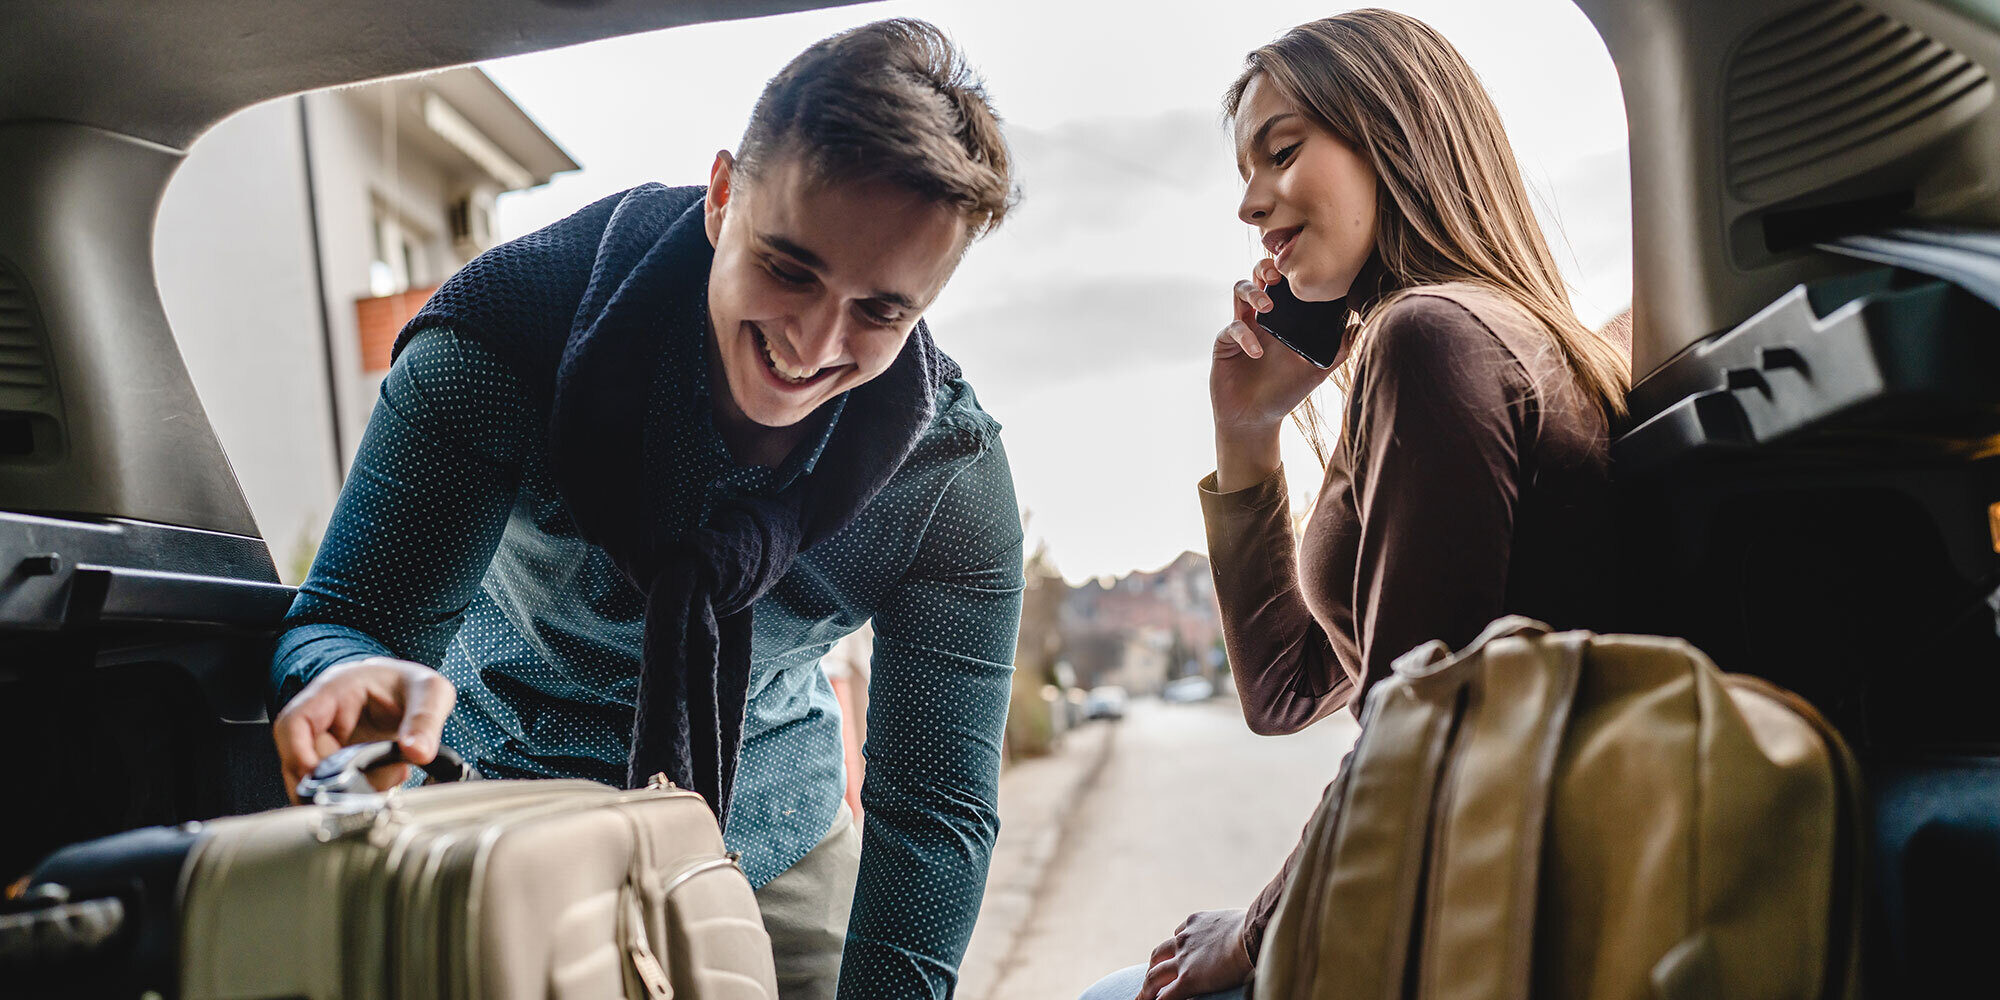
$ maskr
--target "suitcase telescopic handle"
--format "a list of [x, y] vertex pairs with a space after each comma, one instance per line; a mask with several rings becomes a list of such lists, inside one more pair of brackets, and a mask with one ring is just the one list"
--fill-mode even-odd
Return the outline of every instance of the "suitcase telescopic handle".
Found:
[[[331, 798], [375, 794], [364, 773], [374, 767], [406, 761], [398, 744], [391, 740], [356, 744], [342, 748], [324, 758], [296, 788], [299, 801], [322, 803]], [[454, 751], [440, 744], [432, 763], [419, 765], [431, 783], [437, 783], [479, 779], [482, 775]]]

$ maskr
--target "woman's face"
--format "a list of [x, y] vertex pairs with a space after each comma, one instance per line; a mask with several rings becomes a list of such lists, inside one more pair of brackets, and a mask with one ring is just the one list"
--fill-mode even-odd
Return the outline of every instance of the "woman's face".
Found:
[[1296, 296], [1309, 302], [1343, 298], [1374, 249], [1376, 234], [1377, 175], [1366, 160], [1324, 128], [1319, 127], [1261, 74], [1251, 79], [1235, 119], [1235, 141], [1239, 169], [1247, 184], [1238, 217], [1259, 230], [1263, 243]]

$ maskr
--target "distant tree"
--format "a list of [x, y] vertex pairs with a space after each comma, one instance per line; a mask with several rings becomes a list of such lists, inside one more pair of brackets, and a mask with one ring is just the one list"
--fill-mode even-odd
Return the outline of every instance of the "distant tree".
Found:
[[[1063, 721], [1055, 715], [1062, 703], [1060, 689], [1053, 705], [1046, 690], [1057, 685], [1054, 667], [1064, 651], [1059, 625], [1060, 613], [1068, 588], [1056, 566], [1045, 540], [1039, 540], [1024, 564], [1025, 585], [1020, 628], [1015, 657], [1007, 735], [1011, 755], [1026, 757], [1041, 756], [1051, 751], [1059, 739]], [[1024, 514], [1024, 532], [1031, 516]]]

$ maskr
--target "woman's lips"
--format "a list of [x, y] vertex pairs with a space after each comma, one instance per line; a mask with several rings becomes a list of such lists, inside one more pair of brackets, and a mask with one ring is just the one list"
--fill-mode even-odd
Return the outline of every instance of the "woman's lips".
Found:
[[1263, 244], [1266, 250], [1273, 255], [1275, 264], [1282, 270], [1288, 251], [1296, 244], [1296, 239], [1303, 229], [1303, 224], [1267, 233], [1263, 238]]

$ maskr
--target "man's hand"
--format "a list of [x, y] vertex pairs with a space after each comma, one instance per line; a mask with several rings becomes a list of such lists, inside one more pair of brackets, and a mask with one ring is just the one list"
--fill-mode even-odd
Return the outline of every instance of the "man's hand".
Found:
[[1152, 951], [1138, 1000], [1181, 1000], [1237, 987], [1248, 981], [1254, 967], [1244, 947], [1242, 936], [1246, 911], [1241, 909], [1200, 911], [1187, 918], [1172, 936]]
[[[443, 724], [455, 704], [455, 689], [449, 681], [427, 665], [384, 657], [371, 657], [333, 665], [320, 673], [286, 705], [273, 724], [273, 733], [283, 770], [287, 795], [295, 798], [295, 787], [325, 756], [346, 745], [394, 738], [406, 759], [419, 765], [432, 761], [437, 753]], [[369, 780], [379, 791], [395, 787], [408, 777], [408, 765], [399, 764], [370, 771]]]

